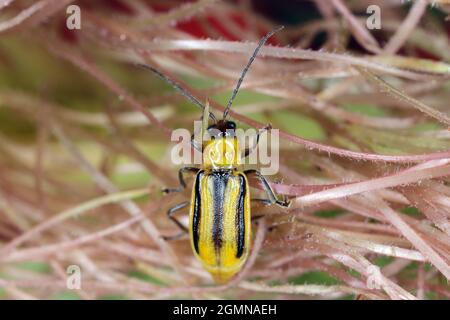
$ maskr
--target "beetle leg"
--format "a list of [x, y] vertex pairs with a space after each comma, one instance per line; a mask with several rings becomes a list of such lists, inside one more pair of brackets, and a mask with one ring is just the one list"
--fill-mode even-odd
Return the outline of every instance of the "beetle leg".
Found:
[[270, 186], [268, 182], [265, 178], [259, 171], [255, 170], [251, 169], [253, 170], [248, 170], [244, 171], [244, 174], [248, 175], [255, 174], [262, 184], [264, 190], [268, 196], [270, 198], [266, 200], [271, 204], [276, 204], [282, 207], [289, 207], [290, 203], [288, 200], [278, 200], [278, 199]]
[[178, 211], [184, 208], [188, 205], [189, 205], [189, 201], [185, 201], [171, 208], [167, 211], [167, 216], [182, 230], [186, 232], [188, 232], [188, 229], [180, 222], [174, 217], [174, 214]]
[[163, 238], [166, 240], [174, 240], [179, 238], [185, 234], [188, 233], [188, 229], [176, 218], [174, 216], [175, 213], [180, 210], [184, 208], [188, 205], [189, 205], [189, 201], [185, 201], [171, 208], [167, 211], [167, 215], [169, 219], [175, 223], [181, 230], [182, 232], [179, 234], [172, 236], [164, 236]]
[[272, 203], [269, 199], [255, 198], [250, 200], [252, 201], [262, 203], [263, 205], [268, 206], [272, 204]]
[[186, 236], [187, 234], [184, 232], [180, 232], [171, 236], [162, 236], [163, 240], [168, 241], [172, 241], [180, 239]]
[[247, 157], [250, 154], [255, 150], [259, 142], [260, 136], [264, 132], [269, 130], [272, 129], [272, 126], [269, 124], [263, 128], [257, 133], [256, 137], [256, 141], [252, 147], [250, 148], [246, 148], [244, 151], [243, 158]]
[[200, 169], [193, 167], [184, 167], [179, 170], [178, 174], [180, 185], [179, 187], [175, 188], [165, 188], [161, 191], [166, 194], [175, 192], [179, 192], [186, 188], [186, 184], [184, 178], [184, 173], [186, 172], [197, 173]]

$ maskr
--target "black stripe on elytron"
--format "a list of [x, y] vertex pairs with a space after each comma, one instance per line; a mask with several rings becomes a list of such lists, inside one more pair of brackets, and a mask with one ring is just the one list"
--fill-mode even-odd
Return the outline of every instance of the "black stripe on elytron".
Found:
[[212, 237], [217, 253], [222, 246], [223, 223], [224, 203], [226, 186], [227, 186], [230, 175], [230, 171], [226, 170], [222, 170], [220, 171], [213, 171], [210, 175], [212, 180], [213, 206], [213, 216], [212, 233]]
[[204, 171], [202, 170], [197, 173], [197, 174], [194, 186], [195, 194], [194, 202], [193, 207], [193, 221], [192, 225], [193, 243], [196, 253], [199, 254], [199, 249], [198, 245], [199, 237], [199, 225], [201, 217], [201, 188], [200, 183], [202, 175], [203, 177]]
[[236, 213], [236, 221], [235, 219], [236, 226], [237, 248], [236, 254], [236, 258], [240, 258], [244, 252], [245, 238], [245, 202], [247, 194], [245, 177], [241, 174], [239, 174], [240, 190], [239, 197], [237, 202]]

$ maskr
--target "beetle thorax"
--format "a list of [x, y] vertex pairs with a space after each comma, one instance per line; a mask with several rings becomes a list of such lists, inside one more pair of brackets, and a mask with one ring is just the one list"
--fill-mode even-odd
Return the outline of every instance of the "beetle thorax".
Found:
[[223, 138], [213, 139], [205, 143], [203, 151], [203, 164], [206, 169], [230, 169], [235, 168], [239, 165], [240, 161], [240, 152], [238, 140], [236, 137], [221, 137]]

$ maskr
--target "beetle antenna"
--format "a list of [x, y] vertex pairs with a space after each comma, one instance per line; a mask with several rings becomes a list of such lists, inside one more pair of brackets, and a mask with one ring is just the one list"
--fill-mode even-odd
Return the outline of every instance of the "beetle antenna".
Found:
[[[158, 70], [148, 65], [142, 64], [138, 64], [136, 65], [144, 69], [149, 70], [155, 74], [160, 78], [168, 83], [174, 88], [179, 91], [179, 92], [193, 103], [199, 107], [203, 110], [205, 110], [205, 106], [197, 99], [190, 93], [179, 84], [162, 73]], [[217, 122], [216, 118], [213, 113], [209, 112], [209, 117], [215, 122]]]
[[283, 26], [278, 26], [273, 30], [269, 32], [262, 38], [260, 40], [252, 55], [247, 63], [247, 64], [243, 70], [234, 90], [225, 110], [224, 109], [223, 119], [225, 119], [226, 118], [234, 100], [238, 93], [240, 87], [246, 74], [248, 71], [251, 65], [255, 59], [258, 53], [261, 48], [269, 38], [277, 32], [283, 29], [285, 27]]

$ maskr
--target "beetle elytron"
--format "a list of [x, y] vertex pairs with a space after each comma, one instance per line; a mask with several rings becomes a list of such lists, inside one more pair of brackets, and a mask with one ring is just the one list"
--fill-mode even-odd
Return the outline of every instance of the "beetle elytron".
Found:
[[[249, 60], [241, 75], [225, 110], [222, 119], [217, 121], [214, 115], [201, 103], [177, 83], [167, 77], [153, 67], [141, 65], [145, 68], [150, 70], [169, 83], [204, 111], [203, 121], [207, 123], [209, 117], [215, 122], [206, 129], [212, 139], [204, 142], [201, 147], [197, 146], [192, 138], [192, 143], [195, 148], [203, 153], [203, 168], [185, 167], [179, 170], [180, 187], [162, 190], [167, 193], [180, 191], [186, 188], [184, 173], [196, 173], [195, 182], [193, 186], [191, 200], [182, 203], [168, 210], [168, 217], [183, 230], [189, 232], [191, 245], [195, 256], [218, 283], [224, 283], [231, 279], [243, 266], [248, 256], [251, 237], [250, 192], [247, 176], [254, 175], [259, 179], [269, 199], [253, 199], [262, 201], [266, 204], [276, 204], [286, 208], [290, 202], [278, 200], [266, 179], [256, 170], [238, 171], [238, 165], [242, 157], [248, 156], [257, 146], [261, 132], [257, 133], [256, 142], [252, 149], [244, 149], [242, 156], [238, 140], [235, 135], [236, 123], [227, 120], [228, 113], [245, 75], [261, 47], [281, 27], [270, 32], [260, 40], [258, 45]], [[174, 217], [174, 213], [190, 204], [189, 225], [189, 230]], [[270, 129], [270, 125], [262, 130]]]

